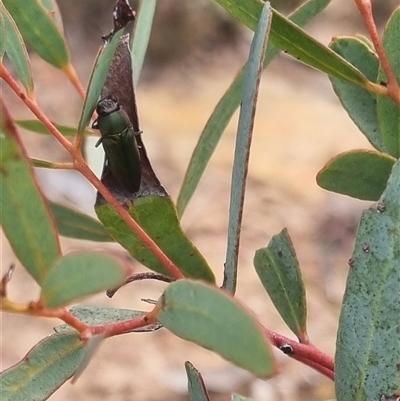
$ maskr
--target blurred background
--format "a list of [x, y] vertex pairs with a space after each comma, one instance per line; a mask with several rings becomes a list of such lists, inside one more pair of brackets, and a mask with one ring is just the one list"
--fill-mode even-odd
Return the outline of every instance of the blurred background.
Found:
[[[351, 256], [355, 232], [361, 210], [370, 204], [323, 191], [315, 183], [316, 174], [330, 158], [341, 152], [356, 148], [370, 148], [369, 144], [352, 123], [334, 95], [327, 77], [281, 54], [263, 74], [256, 117], [243, 222], [237, 297], [251, 309], [265, 326], [285, 335], [293, 337], [280, 318], [258, 280], [252, 266], [254, 251], [268, 244], [271, 237], [287, 227], [294, 243], [306, 282], [310, 340], [325, 352], [333, 355], [340, 304], [344, 291], [348, 260]], [[139, 114], [149, 157], [157, 174], [171, 196], [176, 199], [195, 144], [211, 112], [245, 61], [253, 33], [236, 23], [221, 7], [208, 0], [189, 1], [164, 0], [158, 2], [150, 44], [137, 92]], [[258, 380], [210, 352], [172, 336], [165, 329], [151, 334], [131, 334], [107, 340], [76, 384], [67, 383], [51, 397], [52, 401], [75, 400], [151, 401], [186, 400], [186, 380], [183, 363], [188, 359], [202, 372], [213, 401], [229, 401], [231, 391], [263, 401], [318, 401], [335, 397], [332, 382], [277, 351], [281, 374], [268, 381]], [[231, 170], [237, 119], [236, 115], [224, 135], [193, 199], [183, 217], [184, 228], [209, 262], [221, 283], [225, 253]], [[74, 64], [85, 86], [103, 35], [112, 29], [113, 0], [59, 0], [58, 4]], [[53, 121], [76, 126], [83, 102], [61, 73], [31, 54], [38, 101]], [[2, 314], [1, 369], [17, 363], [35, 343], [51, 332], [57, 321]], [[95, 191], [80, 175], [72, 172], [37, 170], [37, 177], [48, 197], [92, 214]], [[305, 29], [326, 45], [335, 36], [365, 34], [363, 23], [354, 3], [347, 0], [333, 0], [331, 5]], [[164, 288], [162, 283], [142, 282], [123, 287], [110, 301], [103, 293], [88, 299], [85, 304], [149, 310], [140, 298], [159, 298]], [[15, 258], [4, 236], [2, 240], [2, 270], [17, 261], [17, 270], [10, 286], [10, 296], [14, 301], [27, 302], [38, 297], [38, 289]], [[23, 132], [23, 139], [32, 157], [67, 161], [69, 157], [53, 139]], [[124, 252], [115, 244], [100, 245], [62, 239], [65, 253], [85, 248]], [[399, 0], [373, 1], [376, 19], [380, 30]], [[33, 118], [16, 97], [3, 84], [2, 91], [15, 118]], [[94, 148], [95, 140], [87, 142], [88, 159], [99, 174], [103, 158], [101, 150]], [[272, 5], [285, 14], [291, 13], [302, 1], [275, 0]]]

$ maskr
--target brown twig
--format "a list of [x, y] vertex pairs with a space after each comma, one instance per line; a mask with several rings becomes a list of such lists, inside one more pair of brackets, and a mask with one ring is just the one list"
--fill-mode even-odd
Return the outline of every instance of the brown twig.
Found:
[[124, 283], [117, 287], [109, 290], [108, 289], [106, 293], [108, 297], [112, 298], [119, 289], [128, 284], [132, 282], [151, 279], [161, 281], [168, 283], [174, 282], [174, 278], [165, 275], [160, 273], [150, 272], [144, 272], [142, 273], [137, 273], [132, 275], [127, 278], [126, 279]]
[[70, 143], [54, 125], [42, 111], [36, 102], [28, 98], [22, 89], [1, 62], [0, 65], [0, 76], [10, 87], [32, 112], [45, 126], [49, 131], [71, 155], [74, 160], [74, 165], [77, 170], [82, 173], [95, 188], [101, 193], [104, 198], [132, 230], [158, 259], [171, 274], [174, 278], [179, 279], [184, 278], [184, 276], [177, 267], [139, 225], [116, 199], [111, 193], [95, 175], [89, 167], [83, 157], [80, 150]]
[[354, 0], [361, 14], [379, 59], [387, 78], [387, 82], [386, 91], [387, 95], [391, 97], [396, 103], [400, 104], [400, 87], [397, 81], [396, 77], [386, 53], [380, 36], [377, 29], [373, 16], [371, 0]]

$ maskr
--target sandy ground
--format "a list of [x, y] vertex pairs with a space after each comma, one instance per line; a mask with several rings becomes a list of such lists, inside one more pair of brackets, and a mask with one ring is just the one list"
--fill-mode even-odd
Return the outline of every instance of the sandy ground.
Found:
[[[316, 173], [329, 158], [343, 151], [356, 148], [369, 148], [368, 143], [352, 123], [334, 96], [327, 79], [302, 67], [295, 68], [292, 62], [282, 60], [264, 74], [259, 97], [243, 221], [237, 297], [249, 307], [267, 327], [285, 335], [292, 336], [276, 312], [257, 278], [252, 265], [255, 250], [267, 245], [272, 235], [287, 227], [295, 245], [306, 283], [308, 304], [309, 334], [313, 343], [333, 356], [340, 301], [344, 288], [348, 260], [351, 255], [355, 227], [360, 211], [368, 204], [328, 193], [315, 184]], [[67, 383], [51, 397], [52, 401], [77, 400], [149, 401], [186, 400], [186, 383], [183, 362], [188, 359], [201, 371], [215, 401], [228, 400], [231, 390], [264, 401], [316, 401], [335, 397], [331, 381], [277, 352], [281, 374], [269, 381], [258, 380], [211, 353], [175, 337], [165, 330], [150, 334], [130, 334], [107, 340], [76, 384]], [[176, 199], [191, 152], [210, 113], [234, 77], [237, 64], [207, 73], [185, 73], [184, 68], [180, 71], [162, 73], [156, 83], [143, 84], [138, 89], [138, 106], [147, 149], [155, 170], [167, 190]], [[183, 226], [213, 268], [220, 283], [225, 255], [231, 167], [235, 135], [236, 117], [225, 134], [197, 192], [183, 218]], [[5, 314], [1, 317], [1, 362], [4, 369], [18, 362], [32, 346], [45, 336], [51, 334], [56, 321]], [[38, 61], [34, 71], [43, 108], [59, 122], [74, 124], [79, 115], [80, 101], [71, 88], [51, 89], [53, 96], [44, 96], [49, 88], [58, 88], [62, 75]], [[78, 205], [82, 210], [93, 214], [94, 191], [80, 176], [69, 173], [42, 171], [37, 174], [47, 194], [53, 198]], [[145, 310], [150, 308], [139, 299], [159, 297], [164, 287], [161, 283], [143, 282], [124, 287], [111, 301], [103, 293], [90, 298], [84, 304], [110, 306]], [[36, 298], [39, 290], [17, 261], [17, 270], [10, 286], [10, 298], [23, 302]], [[34, 145], [31, 156], [44, 157], [48, 151], [59, 152], [48, 139], [25, 133], [23, 138], [29, 146]], [[94, 249], [121, 249], [116, 245], [104, 245], [63, 240], [64, 252], [88, 247]], [[4, 237], [1, 252], [3, 270], [15, 260]], [[19, 117], [30, 116], [4, 88], [5, 94]], [[99, 151], [89, 145], [89, 156], [96, 167], [102, 159]]]

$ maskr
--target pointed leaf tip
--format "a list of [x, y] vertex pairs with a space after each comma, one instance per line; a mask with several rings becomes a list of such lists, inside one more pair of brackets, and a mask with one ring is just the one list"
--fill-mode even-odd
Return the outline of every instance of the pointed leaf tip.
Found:
[[188, 387], [189, 401], [210, 401], [210, 399], [206, 389], [204, 381], [199, 371], [195, 368], [191, 362], [187, 361], [186, 360], [185, 365], [186, 372], [188, 379]]
[[306, 304], [305, 289], [299, 265], [292, 242], [286, 229], [277, 235], [273, 236], [267, 248], [259, 249], [256, 253], [254, 259], [254, 265], [257, 273], [263, 285], [281, 316], [290, 329], [294, 332], [301, 342], [307, 342], [306, 323], [307, 311]]

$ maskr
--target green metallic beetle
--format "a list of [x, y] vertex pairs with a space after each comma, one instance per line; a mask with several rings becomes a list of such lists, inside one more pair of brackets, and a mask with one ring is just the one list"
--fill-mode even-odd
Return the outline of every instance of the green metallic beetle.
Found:
[[136, 192], [140, 189], [141, 175], [140, 155], [135, 135], [141, 133], [135, 133], [130, 120], [127, 114], [119, 103], [115, 101], [110, 97], [106, 97], [98, 102], [96, 110], [98, 114], [98, 118], [94, 122], [92, 127], [100, 130], [101, 137], [96, 144], [96, 148], [102, 143], [106, 156], [106, 162], [114, 177], [122, 187], [132, 193]]

